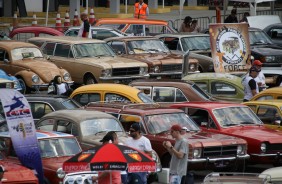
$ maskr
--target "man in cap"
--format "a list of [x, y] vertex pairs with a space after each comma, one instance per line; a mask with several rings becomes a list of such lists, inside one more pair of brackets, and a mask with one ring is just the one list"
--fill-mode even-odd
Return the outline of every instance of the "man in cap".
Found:
[[254, 60], [252, 64], [252, 66], [256, 67], [259, 71], [260, 69], [260, 71], [258, 75], [255, 79], [255, 80], [257, 83], [259, 87], [259, 91], [260, 91], [264, 90], [266, 85], [265, 84], [265, 77], [262, 71], [261, 72], [262, 63], [258, 60]]
[[91, 27], [89, 23], [88, 16], [86, 12], [82, 12], [84, 13], [81, 13], [80, 17], [82, 22], [83, 22], [78, 33], [78, 37], [91, 38], [92, 38], [92, 34], [90, 34]]
[[246, 102], [249, 101], [252, 97], [258, 93], [259, 93], [259, 90], [257, 82], [256, 83], [255, 79], [258, 75], [261, 70], [254, 66], [252, 66], [249, 71], [249, 75], [247, 76], [246, 77], [243, 84], [244, 88], [244, 100], [242, 101]]
[[186, 140], [182, 136], [181, 131], [182, 133], [182, 128], [180, 125], [176, 124], [171, 127], [170, 132], [171, 130], [171, 135], [176, 141], [173, 147], [171, 141], [165, 141], [163, 142], [163, 146], [168, 150], [171, 155], [170, 168], [170, 183], [176, 184], [180, 184], [183, 176], [186, 176], [187, 171], [188, 151], [188, 144]]
[[[152, 147], [149, 139], [142, 135], [141, 132], [141, 127], [140, 123], [134, 123], [130, 126], [129, 133], [130, 133], [130, 137], [126, 140], [126, 145], [142, 151], [149, 155], [151, 158], [152, 156]], [[146, 172], [142, 172], [140, 173], [129, 173], [128, 176], [128, 183], [134, 183], [143, 184], [147, 183], [147, 174]]]

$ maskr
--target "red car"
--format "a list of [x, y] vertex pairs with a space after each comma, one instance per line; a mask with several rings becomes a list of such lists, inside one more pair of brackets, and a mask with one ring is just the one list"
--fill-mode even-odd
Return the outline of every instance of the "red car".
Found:
[[282, 165], [282, 132], [281, 132], [266, 128], [260, 119], [253, 112], [250, 108], [245, 105], [240, 104], [217, 102], [186, 102], [188, 103], [177, 104], [171, 105], [171, 107], [181, 109], [185, 111], [201, 128], [203, 131], [223, 134], [245, 139], [248, 144], [248, 153], [250, 156], [249, 162], [257, 164], [272, 164], [276, 166]]

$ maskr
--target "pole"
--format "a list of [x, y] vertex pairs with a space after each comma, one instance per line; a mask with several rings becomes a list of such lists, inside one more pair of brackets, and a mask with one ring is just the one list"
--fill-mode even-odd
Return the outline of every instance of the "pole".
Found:
[[227, 0], [224, 0], [223, 3], [224, 16], [223, 20], [225, 20], [226, 14], [227, 4]]
[[46, 18], [45, 26], [47, 27], [48, 22], [48, 18], [49, 6], [49, 0], [47, 0], [47, 7], [46, 12], [46, 16], [45, 20]]
[[164, 0], [163, 1], [163, 9], [164, 7]]
[[125, 1], [125, 14], [127, 14], [127, 5], [128, 1], [126, 0]]
[[88, 0], [86, 0], [86, 11], [88, 15]]

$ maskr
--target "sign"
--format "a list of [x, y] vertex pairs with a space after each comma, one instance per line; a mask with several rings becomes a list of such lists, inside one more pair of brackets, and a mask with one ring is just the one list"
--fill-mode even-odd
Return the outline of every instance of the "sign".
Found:
[[209, 28], [212, 56], [214, 63], [214, 70], [219, 73], [238, 72], [247, 71], [250, 67], [250, 58], [251, 54], [250, 47], [248, 31], [248, 23], [241, 23], [239, 24], [210, 24]]
[[39, 179], [40, 183], [44, 183], [44, 178], [41, 158], [40, 151], [36, 134], [35, 126], [29, 104], [23, 95], [17, 91], [12, 89], [0, 89], [0, 98], [4, 111], [10, 136], [16, 153], [22, 165], [28, 167], [26, 168], [34, 169]]

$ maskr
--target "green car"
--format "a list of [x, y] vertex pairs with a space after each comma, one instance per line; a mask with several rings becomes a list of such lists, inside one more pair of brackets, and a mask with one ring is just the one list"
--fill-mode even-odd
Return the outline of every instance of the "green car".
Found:
[[197, 73], [199, 74], [194, 74], [188, 75], [182, 78], [182, 80], [189, 80], [194, 82], [205, 91], [209, 93], [214, 97], [219, 100], [237, 102], [241, 102], [243, 101], [244, 93], [244, 89], [241, 82], [242, 78], [237, 76], [225, 73]]

